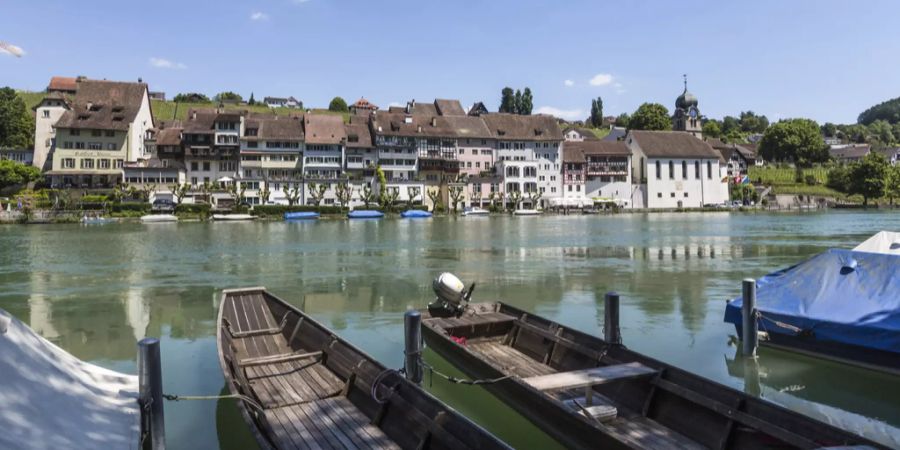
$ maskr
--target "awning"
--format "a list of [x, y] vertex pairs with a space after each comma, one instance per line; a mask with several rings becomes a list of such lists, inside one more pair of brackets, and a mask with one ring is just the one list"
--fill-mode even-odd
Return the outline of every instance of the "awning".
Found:
[[229, 177], [225, 176], [227, 177], [222, 177], [216, 180], [218, 182], [225, 182], [225, 183], [229, 182], [233, 182], [234, 180], [233, 178]]
[[71, 171], [67, 170], [53, 170], [45, 172], [45, 175], [66, 175], [79, 176], [83, 175], [102, 176], [112, 175], [121, 176], [123, 171], [119, 170], [111, 170], [99, 172], [98, 171], [78, 170]]

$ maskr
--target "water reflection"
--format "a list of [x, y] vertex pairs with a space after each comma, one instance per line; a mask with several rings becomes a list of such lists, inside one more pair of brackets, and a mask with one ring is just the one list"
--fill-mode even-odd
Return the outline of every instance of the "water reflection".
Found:
[[[162, 336], [166, 391], [175, 393], [213, 395], [222, 391], [223, 382], [216, 357], [214, 335], [217, 296], [226, 288], [259, 284], [305, 310], [390, 367], [399, 367], [402, 354], [402, 312], [431, 300], [430, 281], [438, 271], [452, 271], [468, 282], [477, 281], [476, 301], [502, 300], [592, 334], [602, 334], [604, 293], [615, 290], [622, 295], [622, 332], [626, 346], [742, 390], [757, 385], [743, 368], [721, 363], [721, 354], [733, 355], [724, 338], [734, 330], [721, 320], [726, 300], [740, 293], [740, 280], [793, 264], [830, 246], [850, 247], [880, 229], [900, 229], [900, 215], [883, 213], [753, 214], [717, 213], [546, 217], [531, 221], [514, 218], [246, 223], [182, 223], [163, 227], [123, 224], [87, 228], [56, 225], [36, 227], [0, 226], [0, 305], [75, 356], [118, 370], [134, 372], [135, 344], [142, 336]], [[757, 391], [763, 397], [811, 414], [828, 409], [828, 416], [861, 424], [860, 429], [884, 430], [900, 424], [900, 381], [853, 369], [835, 369], [829, 362], [762, 353]], [[222, 422], [242, 423], [232, 404], [192, 402], [166, 405], [171, 448], [212, 448], [233, 440], [240, 426], [222, 426]], [[506, 428], [488, 418], [505, 414], [470, 391], [435, 387], [436, 392], [490, 427]]]

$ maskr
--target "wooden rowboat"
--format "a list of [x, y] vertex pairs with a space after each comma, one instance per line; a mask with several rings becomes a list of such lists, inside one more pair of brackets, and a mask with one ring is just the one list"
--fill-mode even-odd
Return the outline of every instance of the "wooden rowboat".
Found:
[[470, 304], [462, 316], [447, 315], [435, 307], [423, 315], [423, 334], [430, 347], [471, 377], [481, 379], [509, 378], [483, 386], [568, 448], [728, 448], [740, 449], [763, 448], [814, 448], [849, 445], [881, 446], [866, 439], [719, 384], [590, 335], [566, 328], [559, 324], [502, 303]]
[[230, 393], [241, 396], [238, 405], [241, 413], [262, 448], [292, 449], [369, 448], [402, 449], [505, 449], [509, 447], [396, 372], [389, 370], [296, 308], [261, 288], [225, 290], [219, 308], [217, 339], [220, 361]]

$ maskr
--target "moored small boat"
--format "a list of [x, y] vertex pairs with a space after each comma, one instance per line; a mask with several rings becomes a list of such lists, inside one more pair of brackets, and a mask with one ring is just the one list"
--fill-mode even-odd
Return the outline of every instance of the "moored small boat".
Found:
[[506, 445], [396, 372], [388, 369], [298, 309], [262, 288], [224, 290], [219, 308], [217, 334], [219, 359], [230, 393], [241, 396], [237, 407], [260, 446], [265, 449], [299, 448], [460, 449], [508, 449]]
[[216, 221], [244, 221], [253, 220], [257, 217], [247, 214], [212, 214], [212, 219]]
[[519, 216], [536, 216], [541, 214], [541, 211], [533, 209], [520, 209], [514, 211], [513, 214]]
[[490, 214], [489, 211], [476, 206], [471, 206], [473, 207], [468, 207], [463, 210], [462, 215], [465, 216], [486, 216]]
[[347, 217], [351, 219], [372, 219], [385, 217], [383, 212], [375, 210], [355, 210], [349, 212]]
[[420, 210], [408, 210], [402, 212], [401, 215], [402, 218], [429, 218], [433, 216], [431, 212]]
[[145, 223], [160, 223], [177, 222], [179, 219], [175, 216], [170, 214], [150, 214], [150, 215], [141, 216], [140, 220]]
[[441, 299], [457, 294], [459, 300], [436, 302], [423, 312], [423, 335], [429, 347], [472, 378], [491, 381], [483, 384], [485, 388], [568, 448], [586, 449], [605, 448], [690, 448], [817, 448], [834, 446], [859, 445], [881, 448], [877, 443], [635, 352], [503, 303], [468, 303], [469, 292], [454, 276], [455, 285], [438, 286], [445, 280], [443, 275], [435, 281], [435, 290]]
[[101, 225], [111, 223], [113, 222], [113, 219], [100, 217], [83, 217], [80, 223], [87, 225]]
[[284, 220], [312, 220], [317, 219], [321, 216], [318, 212], [314, 212], [308, 211], [310, 212], [290, 212], [284, 213]]

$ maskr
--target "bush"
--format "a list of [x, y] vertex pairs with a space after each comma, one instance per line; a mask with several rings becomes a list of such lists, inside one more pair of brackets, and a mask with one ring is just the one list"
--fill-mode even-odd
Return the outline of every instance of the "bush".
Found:
[[212, 206], [208, 204], [201, 204], [184, 204], [176, 205], [175, 209], [175, 213], [185, 213], [204, 214], [208, 214]]
[[110, 212], [122, 212], [127, 211], [148, 213], [152, 206], [148, 203], [117, 203], [110, 205]]
[[106, 202], [97, 202], [81, 201], [76, 204], [76, 209], [87, 210], [102, 210], [106, 208]]
[[286, 205], [256, 205], [250, 213], [257, 216], [282, 216], [288, 212], [317, 212], [321, 214], [342, 214], [347, 212], [347, 208], [342, 208], [338, 206], [321, 206], [299, 205], [290, 206]]
[[805, 184], [810, 185], [814, 185], [818, 184], [818, 182], [815, 176], [811, 175], [806, 175], [804, 178]]
[[83, 195], [80, 200], [83, 203], [100, 203], [108, 201], [109, 199], [107, 195]]

